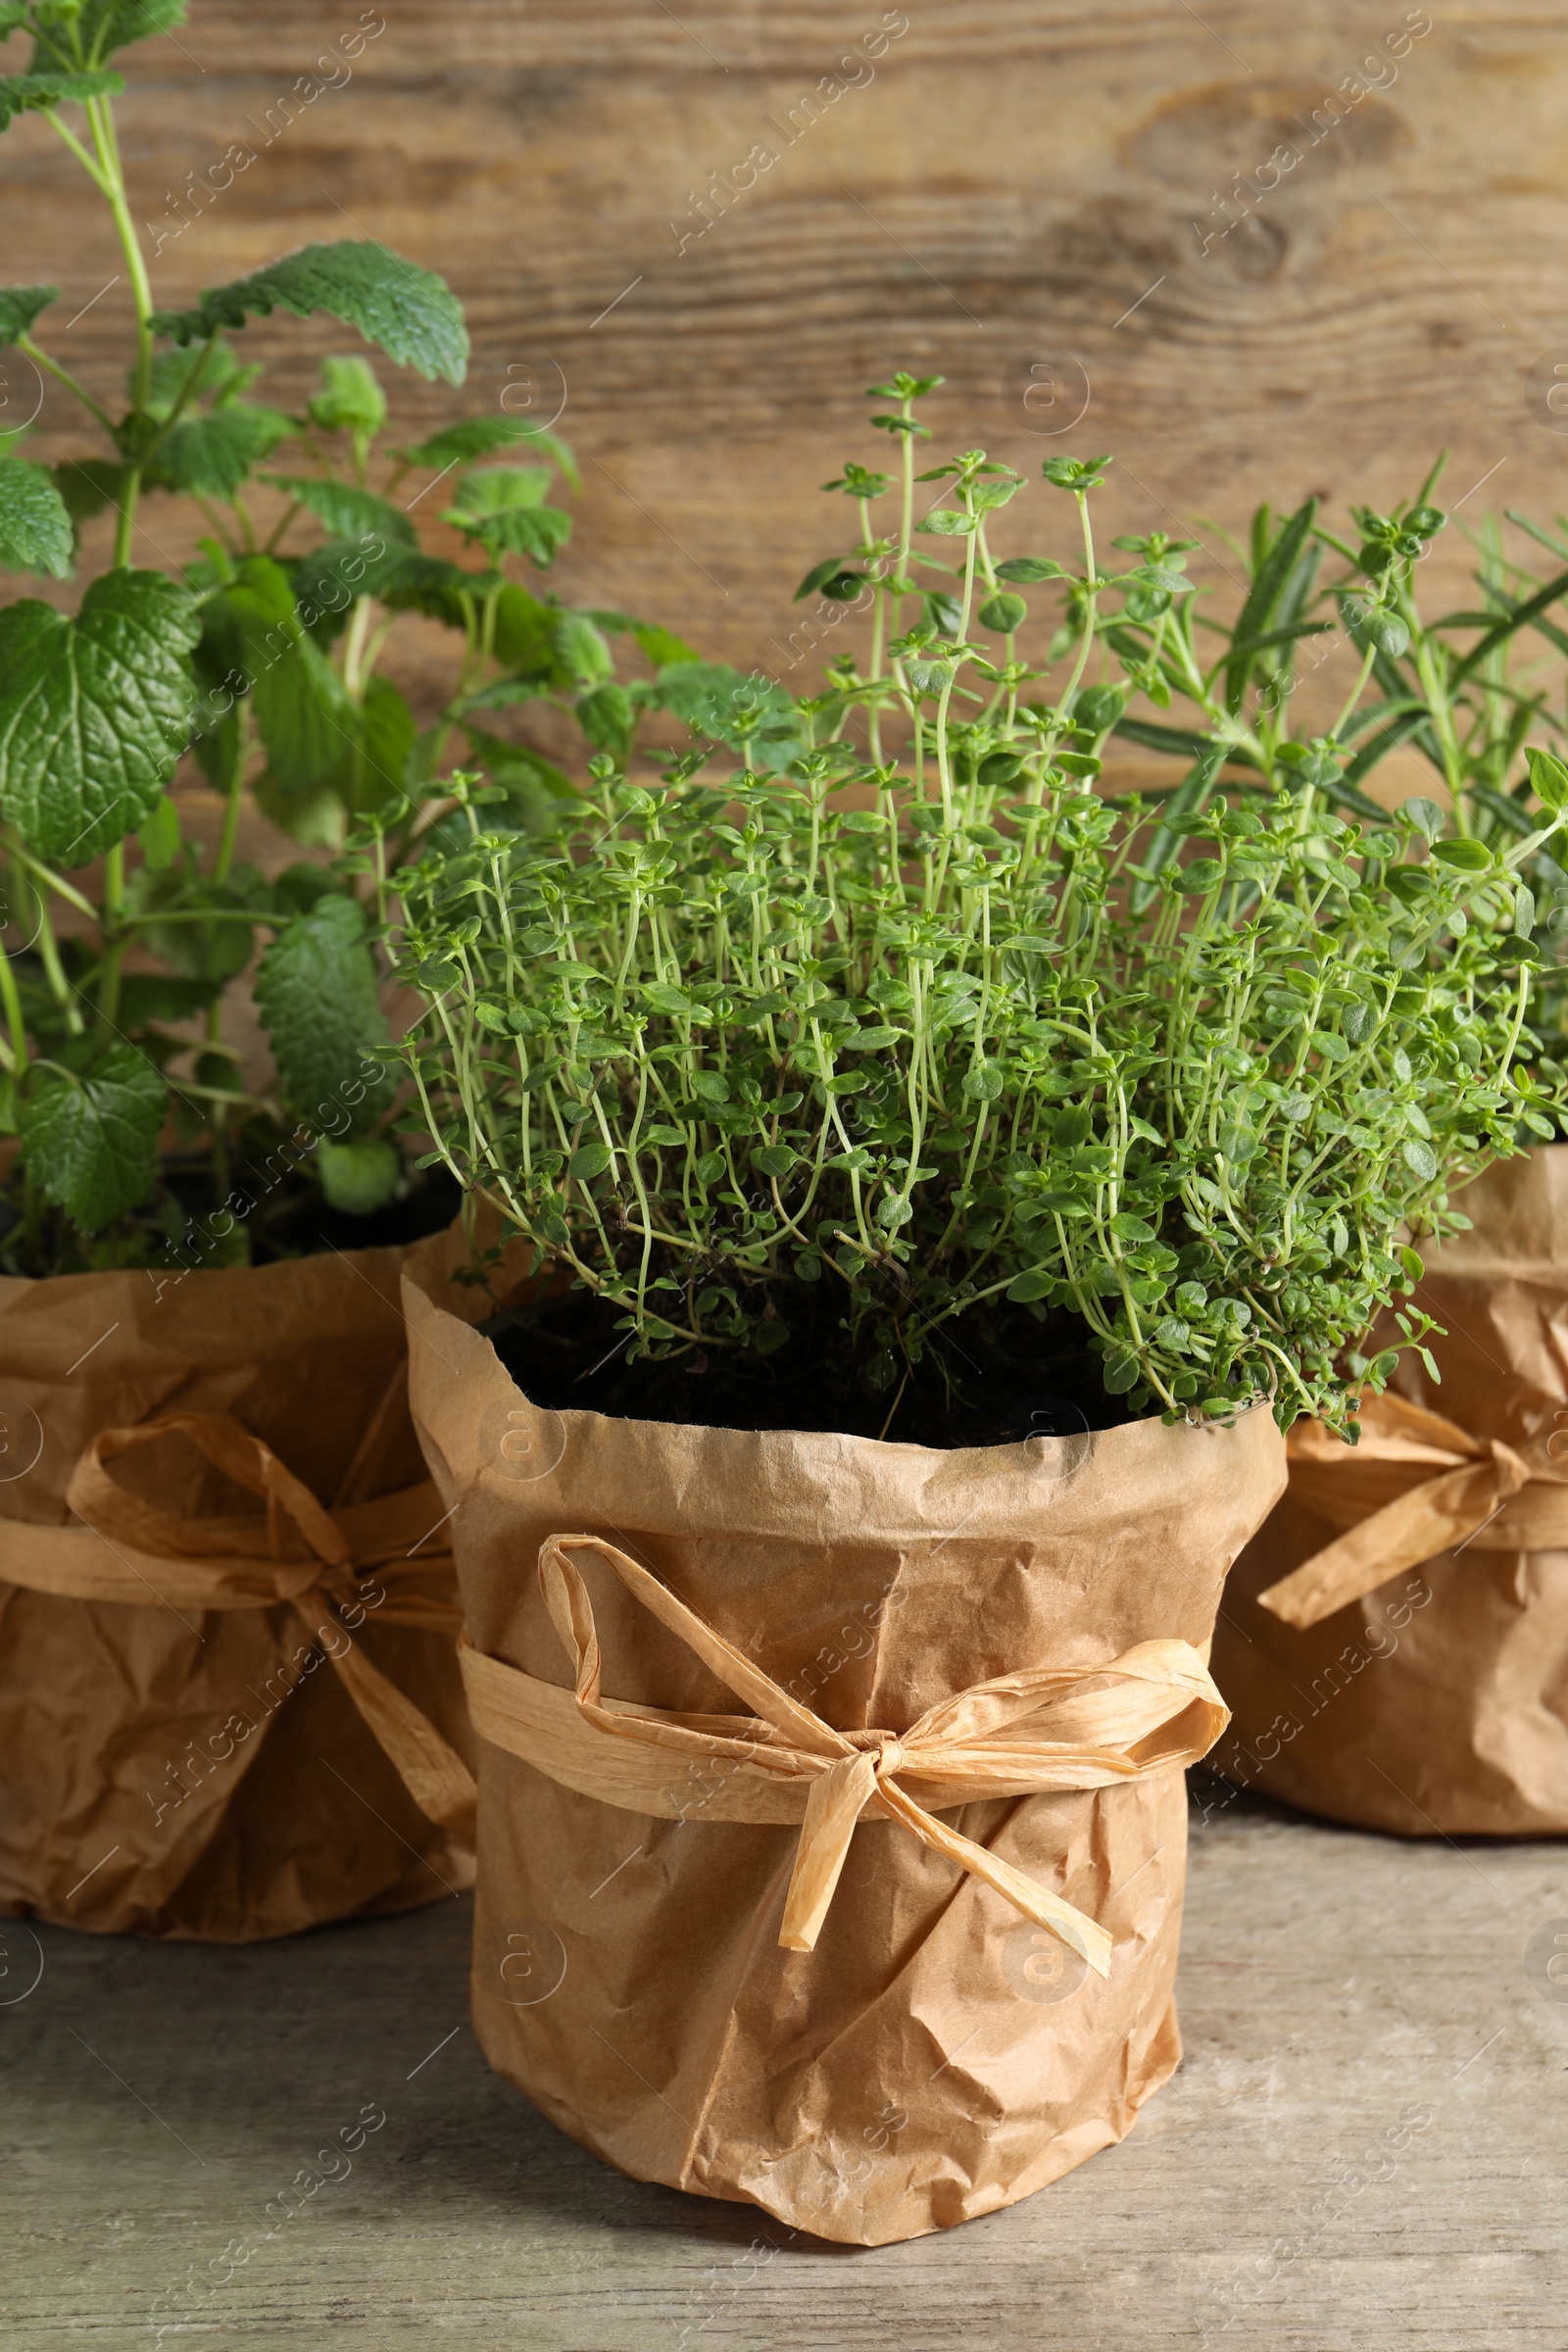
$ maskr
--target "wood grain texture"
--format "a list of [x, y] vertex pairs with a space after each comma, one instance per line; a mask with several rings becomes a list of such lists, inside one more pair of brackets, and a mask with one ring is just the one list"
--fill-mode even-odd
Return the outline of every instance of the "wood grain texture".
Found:
[[[1117, 452], [1107, 520], [1150, 527], [1199, 514], [1236, 528], [1259, 496], [1393, 499], [1449, 443], [1447, 490], [1549, 513], [1564, 502], [1568, 441], [1531, 415], [1525, 378], [1568, 334], [1568, 21], [1557, 8], [1491, 0], [1443, 10], [1398, 59], [1384, 38], [1425, 12], [1307, 0], [1294, 7], [1120, 0], [1087, 11], [1059, 0], [916, 0], [877, 60], [852, 45], [885, 24], [877, 5], [660, 5], [658, 0], [419, 0], [379, 10], [205, 0], [187, 32], [147, 46], [122, 113], [138, 216], [169, 232], [155, 269], [161, 300], [179, 301], [306, 238], [372, 233], [448, 274], [468, 306], [477, 347], [466, 402], [556, 405], [587, 463], [577, 538], [560, 572], [565, 591], [679, 617], [705, 648], [807, 677], [790, 590], [839, 531], [815, 485], [865, 441], [861, 388], [901, 362], [948, 376], [932, 421], [1029, 468], [1061, 447]], [[60, 340], [88, 382], [109, 386], [125, 316], [107, 233], [45, 123], [26, 119], [0, 149], [8, 277], [58, 276], [76, 319]], [[1048, 440], [1022, 397], [1039, 361], [1086, 372], [1091, 404], [1076, 433]], [[272, 319], [247, 330], [291, 394], [344, 330]], [[1218, 202], [1285, 142], [1299, 158], [1225, 238]], [[775, 159], [698, 234], [694, 200], [761, 144]], [[461, 396], [408, 381], [404, 414], [433, 420], [457, 411]], [[385, 26], [351, 64], [319, 67], [363, 16]], [[1224, 591], [1236, 561], [1206, 524], [1200, 568]], [[256, 157], [217, 197], [205, 175], [235, 145]], [[167, 508], [148, 510], [156, 543], [177, 553], [183, 526]], [[52, 388], [42, 417], [63, 446], [82, 445]], [[31, 389], [13, 367], [12, 407]]]
[[[1212, 1787], [1196, 1817], [1179, 1995], [1187, 2058], [1125, 2141], [1024, 2203], [951, 2232], [868, 2253], [794, 2239], [761, 2214], [630, 2181], [564, 2138], [484, 2064], [466, 2025], [467, 1903], [244, 1949], [158, 1946], [41, 1929], [42, 1980], [24, 2000], [39, 1952], [17, 1923], [1, 1923], [7, 2096], [0, 2117], [0, 2227], [7, 2255], [5, 2341], [34, 2352], [80, 2341], [127, 2352], [183, 2315], [165, 2345], [278, 2344], [293, 2352], [475, 2352], [501, 2345], [538, 2352], [1561, 2352], [1568, 2007], [1534, 1988], [1525, 1948], [1568, 1909], [1560, 1847], [1403, 1843], [1281, 1817]], [[343, 2178], [270, 2225], [266, 2211], [369, 2101], [387, 2116]], [[982, 2101], [997, 2093], [983, 2032], [956, 2060]]]

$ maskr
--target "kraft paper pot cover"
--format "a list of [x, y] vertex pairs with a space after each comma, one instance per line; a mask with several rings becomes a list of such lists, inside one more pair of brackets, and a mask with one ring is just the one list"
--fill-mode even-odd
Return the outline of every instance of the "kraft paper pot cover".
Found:
[[408, 1418], [399, 1250], [389, 1248], [224, 1270], [105, 1273], [0, 1286], [0, 1910], [93, 1930], [238, 1941], [429, 1903], [472, 1882], [469, 1733], [454, 1647], [459, 1619], [447, 1534]]
[[566, 2132], [633, 2176], [761, 2207], [792, 2227], [857, 2245], [904, 2239], [1012, 2203], [1123, 2135], [1181, 2053], [1172, 2001], [1186, 1855], [1183, 1762], [1202, 1752], [1223, 1718], [1201, 1663], [1224, 1572], [1283, 1485], [1283, 1441], [1265, 1410], [1219, 1431], [1138, 1425], [1095, 1435], [953, 1453], [846, 1437], [657, 1425], [534, 1409], [475, 1330], [490, 1301], [450, 1282], [456, 1244], [445, 1236], [412, 1255], [406, 1287], [414, 1416], [451, 1522], [470, 1648], [465, 1655], [481, 1741], [473, 2018], [487, 2056]]
[[1455, 1199], [1473, 1228], [1433, 1249], [1415, 1299], [1446, 1332], [1429, 1342], [1443, 1378], [1434, 1385], [1415, 1356], [1403, 1358], [1388, 1401], [1366, 1405], [1363, 1442], [1353, 1452], [1307, 1426], [1292, 1430], [1290, 1491], [1232, 1572], [1216, 1636], [1213, 1670], [1235, 1719], [1214, 1759], [1228, 1780], [1337, 1820], [1410, 1836], [1543, 1836], [1568, 1833], [1568, 1146], [1552, 1146], [1495, 1165]]

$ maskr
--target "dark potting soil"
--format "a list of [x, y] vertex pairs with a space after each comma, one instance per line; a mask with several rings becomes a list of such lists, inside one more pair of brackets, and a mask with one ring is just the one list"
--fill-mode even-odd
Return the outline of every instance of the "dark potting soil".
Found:
[[259, 1235], [251, 1262], [262, 1263], [276, 1257], [315, 1254], [328, 1250], [349, 1250], [391, 1246], [406, 1247], [447, 1228], [455, 1219], [463, 1200], [463, 1188], [443, 1169], [411, 1172], [403, 1195], [365, 1216], [332, 1208], [315, 1188], [284, 1204], [283, 1213]]
[[1067, 1314], [1050, 1314], [1042, 1323], [1021, 1308], [959, 1321], [941, 1335], [903, 1387], [878, 1391], [813, 1340], [808, 1312], [786, 1348], [769, 1357], [725, 1352], [625, 1361], [628, 1334], [615, 1329], [616, 1309], [575, 1290], [502, 1312], [478, 1327], [517, 1385], [534, 1404], [558, 1410], [587, 1409], [612, 1417], [726, 1428], [835, 1432], [941, 1448], [1015, 1444], [1031, 1436], [1065, 1436], [1122, 1425], [1137, 1417], [1102, 1388], [1101, 1361], [1085, 1348], [1081, 1324]]
[[[333, 1208], [307, 1175], [299, 1171], [269, 1181], [265, 1162], [236, 1161], [229, 1191], [220, 1198], [214, 1190], [210, 1162], [203, 1160], [165, 1162], [157, 1195], [88, 1252], [81, 1237], [52, 1212], [46, 1212], [32, 1251], [25, 1250], [23, 1211], [17, 1199], [0, 1193], [0, 1272], [34, 1277], [111, 1268], [270, 1263], [286, 1258], [389, 1246], [405, 1247], [450, 1226], [462, 1202], [462, 1189], [445, 1170], [408, 1171], [399, 1196], [366, 1216]], [[238, 1261], [224, 1253], [221, 1240], [233, 1232], [243, 1237], [249, 1255]]]

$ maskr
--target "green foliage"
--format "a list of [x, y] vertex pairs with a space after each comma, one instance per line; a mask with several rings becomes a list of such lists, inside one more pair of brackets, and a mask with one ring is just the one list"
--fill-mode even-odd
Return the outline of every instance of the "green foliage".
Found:
[[581, 487], [568, 446], [552, 433], [502, 416], [467, 418], [441, 429], [399, 454], [410, 464], [441, 470], [493, 455], [501, 450], [531, 447], [540, 455], [551, 459], [573, 488]]
[[4, 130], [18, 114], [30, 111], [51, 111], [65, 103], [79, 104], [122, 94], [125, 85], [122, 76], [114, 73], [56, 71], [45, 71], [11, 76], [0, 76], [0, 131]]
[[0, 287], [0, 349], [11, 347], [28, 332], [41, 312], [58, 298], [59, 290], [56, 286]]
[[47, 468], [14, 457], [0, 457], [0, 565], [64, 578], [70, 574], [74, 545], [73, 521]]
[[237, 565], [235, 584], [221, 592], [220, 603], [237, 626], [257, 729], [268, 756], [268, 773], [276, 792], [284, 797], [306, 795], [339, 760], [354, 737], [354, 708], [344, 682], [303, 624], [287, 573], [279, 564], [268, 557], [251, 557]]
[[154, 315], [153, 329], [180, 344], [210, 337], [222, 328], [242, 328], [248, 318], [281, 308], [302, 318], [318, 310], [352, 326], [398, 365], [410, 368], [424, 377], [461, 384], [466, 371], [468, 341], [460, 305], [440, 277], [401, 259], [376, 243], [344, 240], [330, 245], [313, 244], [225, 286], [204, 291], [194, 310]]
[[200, 634], [195, 606], [187, 590], [159, 573], [118, 570], [91, 582], [74, 620], [31, 599], [0, 610], [0, 810], [40, 857], [83, 864], [121, 841], [156, 806], [187, 742], [195, 691], [189, 658]]
[[163, 487], [227, 502], [242, 488], [253, 468], [295, 431], [292, 420], [278, 411], [234, 401], [204, 416], [190, 416], [173, 425], [161, 444], [155, 468], [149, 468], [150, 477]]
[[158, 1069], [132, 1046], [113, 1046], [83, 1075], [51, 1066], [40, 1067], [22, 1115], [21, 1134], [30, 1178], [50, 1200], [65, 1208], [84, 1233], [95, 1234], [142, 1200], [155, 1177], [157, 1141], [165, 1116], [167, 1087]]
[[38, 4], [14, 11], [17, 22], [25, 23], [29, 17], [43, 33], [32, 62], [35, 70], [54, 61], [64, 41], [75, 60], [97, 64], [124, 46], [171, 30], [186, 22], [186, 0], [38, 0]]
[[262, 960], [255, 987], [256, 1004], [273, 1051], [280, 1086], [289, 1105], [330, 1130], [344, 1126], [356, 1136], [372, 1126], [396, 1095], [396, 1076], [389, 1034], [378, 1002], [378, 977], [365, 914], [355, 902], [332, 894], [280, 928]]
[[416, 546], [416, 532], [405, 513], [388, 501], [358, 485], [324, 477], [270, 477], [318, 520], [332, 538], [355, 542], [378, 533], [399, 545]]
[[541, 567], [548, 565], [570, 535], [570, 516], [543, 502], [550, 480], [550, 467], [497, 466], [460, 476], [444, 517], [471, 541], [481, 544], [494, 558], [509, 553], [530, 556]]
[[308, 403], [308, 415], [315, 425], [326, 432], [346, 430], [351, 433], [358, 463], [363, 466], [368, 448], [383, 428], [388, 415], [386, 396], [368, 363], [357, 356], [327, 358], [321, 365], [322, 390]]

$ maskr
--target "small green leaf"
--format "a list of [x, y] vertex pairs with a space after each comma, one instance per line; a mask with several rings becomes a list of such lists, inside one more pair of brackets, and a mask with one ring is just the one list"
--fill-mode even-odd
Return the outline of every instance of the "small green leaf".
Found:
[[443, 517], [494, 557], [508, 553], [528, 555], [541, 568], [547, 568], [571, 535], [571, 517], [562, 510], [548, 505], [519, 502], [479, 513], [454, 508], [446, 510]]
[[600, 1140], [580, 1147], [571, 1154], [567, 1162], [567, 1174], [580, 1181], [589, 1180], [606, 1172], [612, 1164], [613, 1155], [610, 1147]]
[[457, 465], [487, 457], [504, 448], [533, 448], [552, 458], [574, 488], [580, 483], [569, 447], [556, 435], [502, 416], [466, 418], [433, 434], [420, 443], [398, 453], [413, 465], [446, 470]]
[[320, 780], [350, 813], [360, 815], [383, 808], [402, 794], [408, 782], [410, 761], [417, 740], [417, 726], [406, 700], [390, 680], [373, 674], [367, 684], [364, 698], [351, 715], [352, 740], [339, 760]]
[[557, 620], [553, 634], [553, 654], [558, 674], [574, 689], [597, 685], [610, 676], [613, 666], [612, 655], [604, 636], [584, 612], [566, 612]]
[[1007, 582], [1028, 585], [1068, 577], [1064, 567], [1054, 560], [1035, 557], [1017, 557], [999, 564], [995, 566], [997, 578]]
[[29, 846], [48, 858], [84, 865], [134, 828], [159, 801], [189, 737], [195, 686], [189, 658], [201, 632], [194, 603], [187, 590], [158, 573], [117, 569], [90, 583], [74, 620], [32, 599], [0, 610], [0, 810], [20, 827]]
[[217, 600], [238, 628], [244, 668], [250, 679], [257, 727], [268, 754], [270, 777], [283, 798], [303, 796], [327, 776], [353, 747], [358, 733], [357, 714], [343, 683], [303, 624], [286, 572], [270, 558], [254, 556], [241, 563], [236, 583]]
[[547, 495], [551, 479], [548, 466], [497, 466], [460, 475], [452, 490], [449, 517], [464, 527], [495, 515], [538, 508]]
[[1555, 814], [1568, 808], [1568, 765], [1549, 753], [1538, 747], [1529, 747], [1526, 756], [1532, 788], [1544, 807]]
[[368, 442], [383, 428], [387, 414], [387, 399], [368, 362], [357, 355], [325, 357], [320, 364], [322, 389], [310, 400], [307, 411], [313, 422], [323, 431], [349, 430], [359, 442]]
[[[328, 538], [292, 564], [292, 593], [300, 621], [320, 646], [329, 645], [342, 630], [357, 599], [373, 595], [395, 611], [416, 610], [429, 612], [455, 626], [463, 626], [463, 614], [453, 590], [470, 588], [474, 575], [373, 528], [358, 538]], [[241, 566], [242, 572], [255, 563], [272, 560], [249, 558]]]
[[122, 95], [126, 86], [122, 77], [115, 73], [94, 72], [47, 71], [0, 77], [0, 132], [7, 128], [16, 115], [27, 111], [51, 111], [62, 103], [86, 104], [87, 100]]
[[184, 418], [173, 427], [153, 460], [152, 476], [174, 490], [229, 502], [245, 482], [253, 466], [295, 431], [293, 420], [281, 412], [236, 401], [203, 416]]
[[14, 457], [0, 455], [0, 564], [11, 569], [32, 571], [64, 579], [70, 574], [74, 546], [74, 533], [70, 515], [48, 468]]
[[269, 476], [318, 520], [333, 539], [348, 541], [373, 539], [376, 535], [400, 545], [416, 545], [416, 531], [404, 510], [361, 487], [324, 477]]
[[28, 331], [41, 312], [58, 298], [60, 288], [48, 285], [0, 287], [0, 350], [12, 347]]
[[1401, 1148], [1404, 1164], [1416, 1178], [1425, 1183], [1436, 1181], [1440, 1169], [1437, 1157], [1430, 1144], [1418, 1138], [1406, 1138]]
[[469, 349], [461, 307], [443, 280], [371, 241], [309, 245], [239, 280], [203, 292], [194, 310], [156, 314], [153, 330], [181, 344], [210, 336], [220, 327], [241, 328], [250, 315], [267, 315], [278, 307], [302, 318], [319, 310], [355, 327], [398, 365], [410, 367], [426, 378], [461, 384], [466, 374]]
[[1493, 855], [1486, 844], [1472, 838], [1434, 841], [1431, 847], [1431, 856], [1434, 860], [1454, 870], [1469, 873], [1489, 871], [1493, 863]]
[[167, 1109], [167, 1085], [155, 1065], [132, 1046], [112, 1047], [83, 1078], [46, 1069], [35, 1076], [21, 1114], [22, 1144], [28, 1175], [49, 1200], [64, 1208], [86, 1233], [98, 1232], [140, 1202], [153, 1184], [157, 1165], [157, 1145]]
[[[31, 12], [39, 22], [74, 19], [81, 55], [98, 65], [122, 46], [172, 30], [186, 22], [187, 0], [45, 0]], [[45, 53], [35, 49], [32, 65], [50, 62]]]
[[1047, 1297], [1054, 1288], [1058, 1277], [1051, 1269], [1036, 1267], [1027, 1270], [1014, 1278], [1004, 1294], [1008, 1300], [1021, 1303], [1029, 1303]]
[[984, 627], [1004, 635], [1015, 631], [1027, 616], [1028, 609], [1024, 599], [1016, 595], [1003, 593], [991, 596], [980, 606], [978, 616]]
[[576, 717], [587, 741], [598, 749], [610, 752], [617, 759], [624, 760], [630, 747], [636, 720], [636, 710], [625, 688], [610, 680], [580, 697], [575, 706]]
[[278, 931], [261, 960], [254, 991], [260, 1018], [269, 1036], [284, 1099], [307, 1120], [351, 1134], [372, 1127], [396, 1095], [397, 1079], [388, 1028], [380, 1008], [377, 973], [362, 908], [351, 899], [328, 894]]
[[1152, 1242], [1155, 1238], [1155, 1228], [1144, 1219], [1129, 1212], [1119, 1212], [1111, 1217], [1108, 1229], [1117, 1239], [1133, 1245]]
[[798, 1163], [800, 1155], [786, 1145], [778, 1144], [761, 1148], [752, 1152], [751, 1163], [761, 1173], [775, 1179], [785, 1178]]
[[1442, 832], [1445, 821], [1444, 810], [1427, 796], [1414, 795], [1406, 798], [1400, 805], [1400, 810], [1430, 845], [1434, 843]]
[[851, 602], [858, 596], [865, 585], [864, 575], [849, 569], [842, 558], [835, 557], [824, 560], [811, 567], [795, 592], [793, 601], [798, 602], [812, 594], [817, 594], [835, 602]]
[[151, 871], [158, 872], [171, 867], [178, 856], [181, 839], [179, 811], [172, 798], [165, 797], [159, 801], [137, 828], [137, 840], [146, 865]]
[[696, 1003], [686, 991], [665, 983], [651, 983], [644, 986], [643, 997], [652, 1009], [670, 1015], [689, 1017], [697, 1010]]

